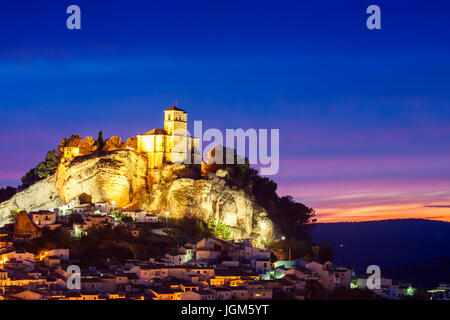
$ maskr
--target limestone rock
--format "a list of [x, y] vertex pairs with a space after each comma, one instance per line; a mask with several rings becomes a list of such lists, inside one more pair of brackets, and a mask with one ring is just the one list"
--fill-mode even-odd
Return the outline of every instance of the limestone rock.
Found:
[[11, 222], [9, 218], [11, 211], [20, 210], [18, 211], [24, 210], [29, 211], [46, 210], [61, 206], [64, 202], [59, 195], [56, 186], [56, 176], [52, 176], [34, 184], [25, 190], [15, 195], [10, 199], [0, 204], [0, 226]]
[[243, 190], [228, 187], [225, 183], [222, 171], [216, 175], [212, 174], [207, 178], [201, 178], [200, 169], [193, 165], [166, 165], [162, 168], [152, 170], [145, 153], [140, 153], [130, 150], [118, 150], [77, 157], [71, 161], [60, 164], [57, 173], [53, 176], [39, 182], [0, 205], [0, 224], [6, 223], [5, 219], [11, 209], [30, 210], [51, 209], [72, 201], [82, 194], [90, 195], [93, 202], [114, 201], [118, 206], [128, 208], [140, 208], [163, 216], [167, 210], [171, 217], [193, 216], [206, 221], [220, 221], [230, 227], [234, 238], [245, 238], [252, 237], [258, 246], [274, 238], [274, 228], [264, 209], [255, 204]]

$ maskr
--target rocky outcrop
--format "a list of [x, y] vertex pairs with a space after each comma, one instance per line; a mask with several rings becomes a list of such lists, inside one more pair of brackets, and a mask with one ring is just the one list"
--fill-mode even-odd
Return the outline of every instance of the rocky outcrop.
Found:
[[61, 206], [65, 203], [60, 197], [56, 187], [56, 176], [52, 176], [34, 184], [25, 190], [13, 196], [10, 200], [0, 203], [0, 226], [10, 222], [11, 212], [24, 210], [28, 211], [46, 210]]
[[86, 194], [92, 197], [92, 202], [113, 201], [119, 206], [124, 207], [134, 202], [139, 202], [138, 199], [146, 193], [146, 187], [148, 179], [147, 158], [145, 155], [131, 151], [119, 150], [121, 151], [103, 152], [98, 154], [76, 157], [70, 163], [60, 164], [56, 176], [57, 176], [56, 187], [62, 200], [66, 202], [77, 197], [81, 194]]
[[39, 236], [40, 235], [40, 231], [38, 229], [31, 220], [26, 211], [21, 211], [17, 216], [15, 221], [14, 230], [14, 235], [17, 237], [23, 236], [27, 236], [30, 238], [34, 238]]
[[55, 175], [37, 183], [26, 190], [17, 194], [10, 200], [0, 205], [0, 217], [5, 217], [11, 209], [31, 210], [48, 209], [62, 205], [84, 194], [90, 195], [93, 202], [114, 201], [119, 206], [129, 208], [141, 208], [159, 215], [169, 215], [176, 218], [188, 216], [215, 222], [220, 221], [230, 227], [234, 238], [245, 238], [252, 237], [258, 246], [274, 237], [274, 229], [266, 211], [254, 203], [244, 191], [226, 186], [222, 171], [203, 179], [200, 175], [200, 168], [187, 165], [168, 165], [158, 169], [149, 169], [147, 154], [126, 150], [119, 150], [77, 157], [70, 161], [60, 165]]

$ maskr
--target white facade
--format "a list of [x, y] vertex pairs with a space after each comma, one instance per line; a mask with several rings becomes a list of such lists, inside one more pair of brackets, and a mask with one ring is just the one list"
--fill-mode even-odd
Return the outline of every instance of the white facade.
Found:
[[317, 274], [320, 282], [325, 289], [329, 291], [332, 291], [339, 287], [343, 287], [350, 290], [351, 276], [351, 270], [333, 265], [331, 262], [326, 262], [325, 264], [321, 264], [316, 262], [311, 262], [304, 267], [311, 270]]

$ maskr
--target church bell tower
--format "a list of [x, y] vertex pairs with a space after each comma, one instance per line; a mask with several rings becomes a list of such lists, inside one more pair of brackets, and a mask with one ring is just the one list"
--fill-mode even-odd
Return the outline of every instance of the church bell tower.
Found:
[[185, 111], [174, 106], [164, 110], [165, 117], [164, 115], [164, 128], [168, 135], [187, 135], [187, 114]]

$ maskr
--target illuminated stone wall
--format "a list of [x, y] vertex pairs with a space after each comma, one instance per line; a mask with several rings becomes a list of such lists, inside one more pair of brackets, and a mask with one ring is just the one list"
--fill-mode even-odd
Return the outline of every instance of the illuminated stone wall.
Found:
[[67, 159], [71, 159], [81, 154], [80, 153], [79, 147], [64, 147], [64, 158]]
[[172, 110], [165, 110], [164, 128], [169, 135], [173, 135], [175, 131], [177, 135], [186, 135], [187, 127], [187, 113], [183, 112], [184, 111]]
[[157, 152], [164, 152], [166, 151], [165, 144], [165, 136], [163, 135], [138, 135], [137, 138], [137, 151], [140, 152], [146, 152], [150, 153]]
[[167, 134], [155, 131], [150, 132], [154, 134], [137, 135], [137, 151], [148, 153], [149, 165], [152, 169], [160, 167], [165, 163], [182, 163], [189, 159], [192, 161], [191, 156], [193, 153], [197, 163], [201, 163], [201, 155], [199, 151], [199, 139], [187, 136], [187, 112], [176, 110], [165, 110], [164, 125], [164, 129]]

